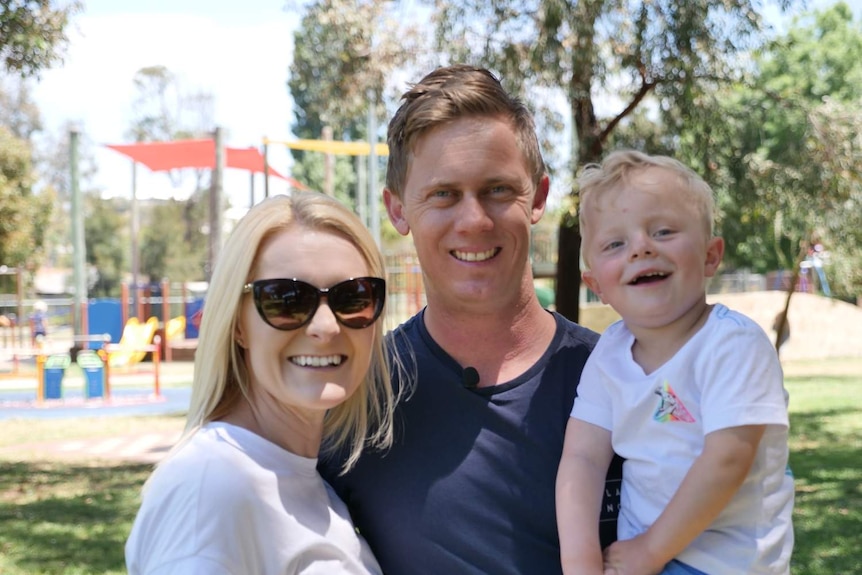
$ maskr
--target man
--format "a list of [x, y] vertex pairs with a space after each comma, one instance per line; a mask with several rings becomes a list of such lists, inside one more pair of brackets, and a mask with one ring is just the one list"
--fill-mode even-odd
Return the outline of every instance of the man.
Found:
[[[542, 308], [535, 294], [530, 259], [530, 229], [544, 214], [549, 185], [530, 113], [521, 102], [509, 96], [488, 70], [459, 65], [435, 70], [407, 92], [388, 129], [390, 151], [384, 199], [391, 222], [403, 236], [411, 232], [423, 272], [427, 307], [389, 335], [416, 381], [396, 411], [394, 446], [384, 453], [366, 452], [351, 473], [338, 477], [338, 461], [324, 462], [323, 473], [349, 506], [356, 525], [369, 542], [386, 575], [425, 573], [450, 574], [560, 573], [560, 560], [553, 493], [565, 428], [579, 376], [598, 335]], [[619, 480], [609, 483], [608, 512], [601, 526], [605, 545], [614, 539]]]

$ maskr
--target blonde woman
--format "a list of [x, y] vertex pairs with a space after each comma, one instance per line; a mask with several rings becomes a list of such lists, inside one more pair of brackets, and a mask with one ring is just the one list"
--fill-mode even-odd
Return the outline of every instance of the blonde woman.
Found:
[[315, 469], [320, 450], [348, 452], [343, 469], [353, 466], [364, 446], [387, 447], [391, 441], [392, 399], [381, 317], [385, 301], [384, 261], [373, 239], [357, 217], [340, 203], [319, 193], [272, 197], [253, 207], [237, 226], [223, 248], [209, 288], [200, 331], [191, 402], [184, 437], [148, 479], [140, 509], [125, 549], [129, 573], [285, 574], [290, 573], [380, 573], [380, 569], [365, 542], [356, 533], [345, 506]]

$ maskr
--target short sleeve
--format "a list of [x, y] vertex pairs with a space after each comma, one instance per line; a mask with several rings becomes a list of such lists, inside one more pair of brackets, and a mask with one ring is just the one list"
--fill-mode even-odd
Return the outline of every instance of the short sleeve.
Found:
[[571, 417], [581, 420], [611, 431], [613, 425], [610, 395], [606, 387], [607, 381], [600, 368], [601, 358], [599, 347], [590, 355], [582, 372], [572, 410]]
[[767, 336], [756, 324], [741, 316], [724, 318], [720, 336], [713, 340], [714, 348], [707, 353], [707, 361], [702, 363], [703, 371], [698, 379], [703, 382], [701, 406], [704, 434], [725, 428], [747, 425], [771, 425], [788, 426], [787, 395], [783, 385], [783, 375], [778, 357]]

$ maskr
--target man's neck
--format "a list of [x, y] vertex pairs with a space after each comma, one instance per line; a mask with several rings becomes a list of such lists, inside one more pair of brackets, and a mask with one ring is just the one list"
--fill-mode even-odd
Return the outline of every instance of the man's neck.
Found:
[[435, 307], [433, 301], [429, 302], [424, 315], [425, 326], [432, 338], [463, 367], [473, 367], [480, 373], [480, 388], [509, 381], [524, 372], [542, 356], [553, 338], [556, 330], [556, 322], [552, 314], [545, 311], [535, 299], [530, 299], [522, 305], [492, 313], [480, 313], [450, 312], [441, 306]]

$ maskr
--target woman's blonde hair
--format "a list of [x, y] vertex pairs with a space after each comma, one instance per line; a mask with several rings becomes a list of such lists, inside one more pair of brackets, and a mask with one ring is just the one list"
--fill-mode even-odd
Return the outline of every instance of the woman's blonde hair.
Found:
[[[243, 351], [235, 340], [244, 284], [253, 279], [260, 245], [273, 235], [293, 227], [330, 233], [346, 238], [355, 246], [368, 266], [369, 275], [385, 278], [384, 259], [371, 235], [356, 215], [338, 201], [319, 193], [301, 193], [290, 196], [275, 196], [258, 203], [240, 220], [222, 249], [211, 279], [203, 311], [196, 354], [192, 394], [184, 435], [185, 440], [204, 424], [223, 418], [234, 410], [239, 402], [248, 400], [250, 394], [248, 372]], [[385, 448], [391, 444], [394, 403], [387, 352], [384, 348], [384, 314], [369, 328], [374, 330], [371, 364], [362, 385], [350, 398], [327, 412], [324, 422], [322, 451], [328, 453], [344, 449], [348, 455], [343, 465], [344, 472], [358, 460], [364, 445]]]

